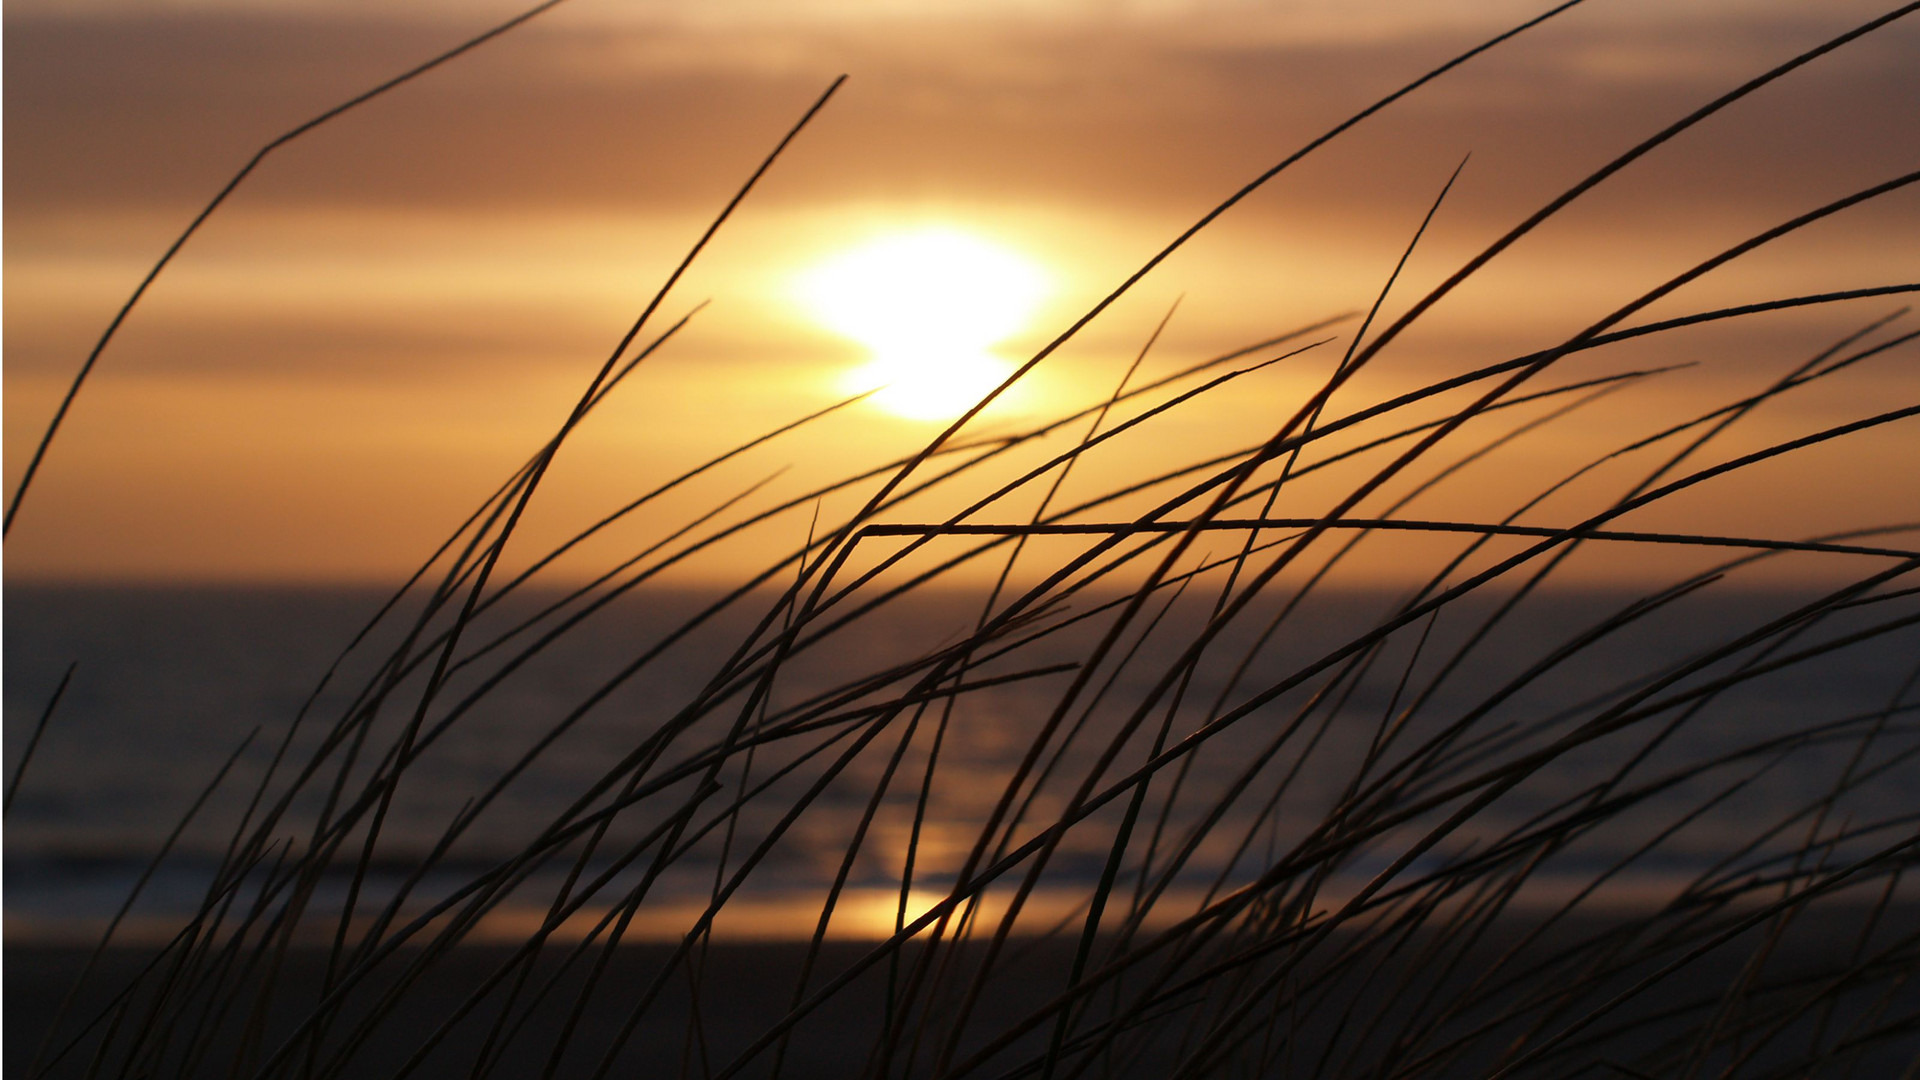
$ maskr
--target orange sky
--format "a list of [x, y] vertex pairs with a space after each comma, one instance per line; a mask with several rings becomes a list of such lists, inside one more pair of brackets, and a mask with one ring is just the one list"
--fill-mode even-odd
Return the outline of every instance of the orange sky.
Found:
[[[1315, 134], [1456, 51], [1545, 7], [1534, 3], [1367, 2], [962, 4], [830, 2], [572, 3], [287, 148], [190, 245], [104, 356], [6, 544], [8, 579], [387, 581], [400, 577], [552, 430], [650, 292], [795, 116], [841, 71], [852, 77], [667, 302], [660, 325], [711, 299], [682, 336], [599, 412], [564, 454], [524, 534], [530, 551], [726, 446], [829, 403], [864, 353], [794, 301], [795, 276], [848, 247], [908, 227], [956, 228], [1023, 255], [1055, 282], [1029, 323], [995, 346], [1011, 360], [1038, 346], [1221, 198]], [[1473, 158], [1409, 268], [1391, 314], [1547, 199], [1636, 140], [1738, 82], [1881, 11], [1872, 3], [1681, 5], [1592, 1], [1369, 122], [1236, 208], [1038, 372], [1024, 407], [993, 419], [1003, 425], [1100, 400], [1176, 296], [1182, 305], [1144, 369], [1155, 373], [1369, 302], [1446, 176], [1467, 152]], [[114, 309], [204, 198], [266, 138], [514, 10], [503, 4], [180, 3], [167, 6], [15, 0], [5, 17], [5, 472], [9, 493], [65, 383]], [[1909, 20], [1767, 88], [1585, 198], [1435, 310], [1340, 399], [1356, 406], [1440, 375], [1548, 345], [1686, 266], [1799, 212], [1912, 168], [1920, 138], [1920, 20]], [[1560, 382], [1659, 363], [1699, 361], [1540, 438], [1526, 457], [1544, 476], [1695, 404], [1754, 390], [1838, 336], [1899, 306], [1890, 299], [1770, 316], [1569, 365]], [[1794, 535], [1881, 522], [1920, 502], [1914, 424], [1706, 491], [1659, 522]], [[1911, 188], [1783, 241], [1661, 303], [1653, 317], [1775, 297], [1920, 280], [1920, 193]], [[786, 466], [762, 502], [911, 447], [938, 429], [863, 407], [714, 475], [710, 486], [664, 502], [655, 532]], [[1730, 453], [1914, 400], [1911, 346], [1758, 414]], [[1273, 370], [1164, 426], [1159, 446], [1226, 448], [1257, 439], [1338, 356]], [[1535, 482], [1518, 465], [1462, 489], [1429, 511], [1499, 516]], [[722, 576], [805, 533], [798, 515], [776, 536], [688, 570]], [[1087, 490], [1163, 453], [1146, 442], [1092, 468]]]

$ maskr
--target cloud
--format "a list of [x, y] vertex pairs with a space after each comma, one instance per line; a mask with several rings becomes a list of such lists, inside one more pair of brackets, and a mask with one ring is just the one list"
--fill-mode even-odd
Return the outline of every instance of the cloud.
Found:
[[[1167, 207], [1209, 197], [1483, 33], [1451, 4], [1435, 30], [1380, 39], [1287, 34], [1277, 27], [1328, 17], [1326, 5], [1083, 5], [1054, 8], [1055, 19], [886, 17], [753, 20], [736, 4], [737, 24], [721, 28], [669, 17], [540, 21], [294, 145], [249, 185], [245, 198], [290, 204], [680, 209], [706, 205], [735, 182], [829, 79], [844, 70], [855, 78], [784, 168], [773, 197], [831, 200], [914, 193]], [[453, 19], [325, 16], [297, 5], [240, 15], [205, 6], [160, 14], [54, 18], [12, 5], [7, 18], [8, 219], [59, 208], [181, 207], [206, 196], [250, 151], [275, 133], [458, 39]], [[1347, 140], [1363, 144], [1377, 128], [1392, 139], [1368, 150], [1376, 162], [1451, 159], [1468, 150], [1552, 167], [1614, 149], [1845, 24], [1842, 11], [1820, 19], [1763, 8], [1761, 18], [1630, 23], [1579, 12], [1461, 70]], [[1770, 170], [1769, 191], [1803, 189], [1805, 178], [1891, 169], [1920, 78], [1910, 63], [1914, 34], [1897, 28], [1889, 39], [1855, 45], [1714, 125], [1739, 128], [1747, 155]], [[1730, 158], [1723, 138], [1714, 158], [1689, 157], [1696, 197], [1722, 203], [1750, 197], [1714, 164]]]

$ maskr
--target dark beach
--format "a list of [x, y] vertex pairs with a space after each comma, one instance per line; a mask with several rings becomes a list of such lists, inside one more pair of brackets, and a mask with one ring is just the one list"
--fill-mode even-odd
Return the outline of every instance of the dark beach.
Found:
[[[1758, 1075], [1806, 1075], [1809, 1047], [1819, 1038], [1826, 1070], [1844, 1060], [1858, 1076], [1895, 1076], [1920, 1054], [1920, 1033], [1910, 1024], [1886, 1024], [1920, 1005], [1920, 986], [1896, 976], [1913, 961], [1920, 909], [1897, 906], [1880, 913], [1879, 931], [1862, 941], [1868, 908], [1812, 909], [1776, 937], [1769, 922], [1642, 986], [1686, 951], [1662, 952], [1556, 988], [1555, 1014], [1525, 1010], [1489, 1025], [1488, 1018], [1541, 989], [1529, 966], [1566, 963], [1566, 947], [1623, 931], [1647, 944], [1643, 928], [1589, 918], [1564, 920], [1515, 956], [1508, 953], [1534, 925], [1511, 918], [1483, 932], [1463, 955], [1452, 955], [1434, 931], [1415, 932], [1396, 954], [1344, 960], [1345, 973], [1331, 978], [1324, 961], [1305, 960], [1301, 981], [1325, 978], [1296, 1003], [1271, 1056], [1278, 1075], [1313, 1076], [1329, 1061], [1346, 1074], [1393, 1059], [1413, 1076], [1480, 1077], [1538, 1019], [1549, 1036], [1592, 1010], [1605, 1010], [1549, 1060], [1553, 1076], [1632, 1076], [1649, 1061], [1683, 1062], [1704, 1017], [1717, 1017], [1724, 1039], [1698, 1060], [1722, 1068], [1738, 1055]], [[711, 943], [700, 956], [700, 1008], [693, 1009], [685, 976], [676, 976], [627, 1037], [612, 1075], [714, 1075], [788, 1012], [804, 943]], [[441, 957], [380, 1024], [340, 1075], [392, 1075], [480, 984], [513, 954], [508, 947], [463, 946]], [[780, 1074], [798, 1080], [856, 1077], [870, 1067], [885, 1008], [886, 965], [883, 961], [796, 1025]], [[88, 950], [8, 945], [5, 963], [7, 1076], [19, 1077]], [[955, 1059], [1025, 1019], [1060, 991], [1074, 950], [1071, 941], [1013, 939]], [[556, 1076], [590, 1076], [628, 1021], [628, 1010], [674, 950], [661, 943], [627, 943], [614, 953], [593, 1006], [581, 1013]], [[297, 947], [287, 953], [282, 986], [263, 1046], [271, 1050], [308, 1009], [325, 968], [325, 950]], [[539, 1076], [565, 1023], [570, 993], [556, 993], [516, 1036], [493, 1076]], [[470, 1076], [493, 1015], [483, 1006], [411, 1074], [427, 1080]], [[1480, 1004], [1396, 1052], [1393, 1038], [1447, 1005], [1451, 993], [1502, 972], [1517, 975], [1518, 989]], [[1170, 1075], [1183, 1058], [1178, 1023], [1126, 1046], [1125, 1075]], [[114, 949], [104, 954], [91, 990], [78, 999], [72, 1017], [91, 1017], [106, 993], [153, 959], [146, 950]], [[1052, 1025], [1042, 1024], [971, 1073], [983, 1077], [1029, 1075]], [[871, 951], [868, 943], [828, 942], [817, 957], [812, 986], [842, 971]], [[209, 1041], [204, 1076], [227, 1075], [240, 1032], [227, 1030]], [[1881, 977], [1831, 997], [1832, 976], [1872, 966]], [[528, 987], [542, 986], [569, 950], [556, 946], [543, 956]], [[1338, 956], [1355, 938], [1339, 931], [1318, 945], [1315, 956]], [[82, 1076], [86, 1054], [79, 1051], [47, 1076]], [[768, 1076], [771, 1053], [746, 1064], [740, 1076]], [[1188, 1002], [1183, 1019], [1206, 1018], [1218, 1002]], [[392, 983], [378, 974], [362, 986], [356, 1005]], [[409, 965], [419, 953], [404, 949], [388, 960], [388, 973]], [[976, 944], [957, 954], [969, 966], [982, 954]], [[1449, 1051], [1423, 1063], [1421, 1055], [1439, 1046]], [[336, 1035], [358, 1011], [349, 1004]]]

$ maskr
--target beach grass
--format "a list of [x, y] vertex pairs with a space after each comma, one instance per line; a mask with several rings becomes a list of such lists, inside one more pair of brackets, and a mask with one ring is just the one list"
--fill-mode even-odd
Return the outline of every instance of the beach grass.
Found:
[[[1912, 12], [1909, 4], [1765, 70], [1612, 157], [1415, 297], [1391, 270], [1374, 296], [1226, 354], [1147, 377], [1156, 329], [1108, 391], [1024, 426], [981, 427], [990, 394], [915, 451], [806, 490], [719, 487], [718, 465], [777, 459], [783, 437], [844, 419], [859, 397], [800, 417], [655, 486], [547, 553], [508, 552], [555, 459], [603, 401], [643, 380], [686, 320], [657, 331], [680, 277], [842, 85], [828, 85], [731, 198], [612, 349], [550, 436], [376, 609], [295, 717], [270, 718], [228, 760], [260, 760], [195, 913], [157, 940], [114, 943], [146, 876], [94, 951], [48, 953], [45, 978], [77, 981], [37, 1008], [28, 1076], [1043, 1076], [1894, 1076], [1920, 1053], [1920, 951], [1907, 872], [1920, 852], [1920, 817], [1897, 794], [1917, 773], [1916, 521], [1789, 536], [1641, 527], [1634, 518], [1729, 478], [1913, 421], [1920, 405], [1899, 402], [1784, 437], [1726, 446], [1773, 403], [1911, 348], [1901, 281], [1646, 318], [1655, 305], [1741, 258], [1920, 180], [1898, 175], [1759, 230], [1526, 355], [1500, 357], [1378, 400], [1355, 401], [1359, 375], [1453, 291], [1589, 192], [1739, 102]], [[1422, 517], [1419, 500], [1528, 453], [1529, 441], [1658, 383], [1673, 366], [1573, 368], [1628, 342], [1843, 306], [1856, 327], [1809, 356], [1775, 356], [1746, 392], [1693, 415], [1651, 418], [1495, 518]], [[678, 621], [564, 709], [518, 717], [520, 740], [424, 842], [391, 835], [424, 762], [534, 669], [691, 559], [747, 535], [783, 537], [784, 552]], [[1179, 234], [1019, 367], [1004, 391], [1058, 352], [1204, 228], [1299, 160], [1489, 49], [1516, 47], [1565, 3], [1420, 75], [1283, 158]], [[696, 689], [626, 718], [627, 746], [570, 790], [519, 794], [580, 727], [662, 668]], [[1165, 425], [1281, 370], [1321, 372], [1234, 450], [1187, 452]], [[267, 152], [552, 7], [547, 3], [268, 143], [165, 253], [156, 276]], [[614, 524], [639, 520], [660, 537], [573, 585], [553, 569]], [[1583, 552], [1643, 552], [1637, 584], [1559, 607]], [[754, 902], [795, 858], [815, 859], [814, 891], [771, 932], [753, 930]], [[1843, 714], [1798, 711], [1785, 685], [1863, 677], [1875, 706]], [[1123, 479], [1075, 464], [1140, 445], [1153, 465]], [[1416, 584], [1383, 588], [1352, 568], [1384, 548]], [[1761, 582], [1742, 623], [1705, 601]], [[1455, 171], [1407, 239], [1412, 255], [1463, 173]], [[662, 495], [703, 492], [702, 513], [667, 521]], [[140, 295], [137, 291], [87, 360], [60, 417]], [[929, 610], [959, 614], [917, 638], [900, 621]], [[233, 774], [208, 776], [175, 837]], [[981, 727], [1005, 744], [980, 768]]]

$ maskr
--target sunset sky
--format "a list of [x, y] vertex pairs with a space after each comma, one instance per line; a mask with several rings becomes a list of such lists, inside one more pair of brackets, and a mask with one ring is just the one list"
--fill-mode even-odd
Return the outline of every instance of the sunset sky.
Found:
[[[759, 160], [837, 74], [851, 77], [667, 300], [656, 328], [712, 302], [581, 431], [538, 500], [527, 543], [556, 539], [686, 466], [851, 393], [913, 309], [918, 265], [975, 268], [952, 282], [983, 321], [951, 329], [976, 354], [1020, 361], [1217, 202], [1315, 135], [1456, 52], [1546, 8], [1540, 0], [1163, 0], [1024, 3], [887, 0], [575, 0], [318, 131], [273, 157], [186, 249], [106, 352], [5, 547], [9, 580], [397, 581], [552, 431], [653, 290]], [[1156, 374], [1370, 302], [1449, 173], [1472, 156], [1387, 308], [1390, 316], [1551, 197], [1634, 142], [1743, 80], [1885, 10], [1881, 2], [1589, 2], [1369, 121], [1238, 207], [1152, 275], [983, 422], [1007, 425], [1101, 401], [1176, 297], [1181, 304], [1142, 370]], [[266, 139], [517, 10], [495, 0], [425, 2], [10, 0], [5, 13], [5, 476], [10, 493], [65, 384], [114, 310], [195, 210]], [[1425, 380], [1555, 343], [1663, 279], [1779, 221], [1914, 168], [1920, 155], [1920, 17], [1815, 62], [1642, 161], [1516, 247], [1385, 353], [1345, 400], [1356, 406]], [[1761, 318], [1570, 366], [1563, 378], [1696, 360], [1538, 444], [1570, 463], [1692, 406], [1756, 390], [1837, 337], [1901, 306], [1896, 298]], [[1895, 520], [1920, 503], [1920, 425], [1910, 423], [1706, 493], [1682, 510], [1713, 515], [1716, 529], [1796, 535]], [[1660, 303], [1647, 318], [1801, 294], [1920, 280], [1920, 191], [1910, 188], [1788, 238]], [[922, 407], [875, 399], [661, 506], [674, 523], [784, 467], [766, 497], [909, 450], [939, 430]], [[1915, 400], [1912, 346], [1758, 414], [1731, 453]], [[1181, 446], [1257, 440], [1338, 357], [1281, 368], [1163, 428]], [[1454, 510], [1497, 516], [1512, 502], [1467, 493]], [[891, 281], [905, 291], [879, 306], [851, 301]], [[725, 557], [689, 573], [730, 573]]]

